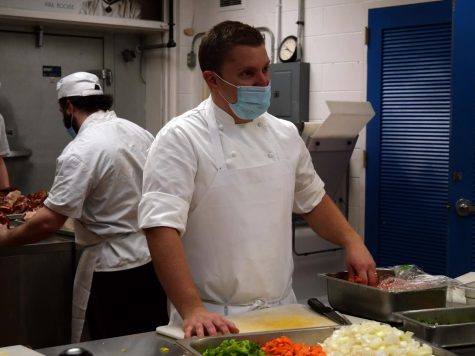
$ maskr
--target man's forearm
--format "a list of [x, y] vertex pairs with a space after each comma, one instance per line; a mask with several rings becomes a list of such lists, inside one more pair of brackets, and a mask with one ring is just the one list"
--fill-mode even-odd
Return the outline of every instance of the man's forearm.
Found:
[[173, 304], [184, 319], [194, 311], [199, 308], [204, 308], [198, 292], [195, 286], [187, 264], [184, 249], [178, 232], [174, 228], [160, 227], [145, 230], [148, 244], [155, 270], [165, 291]]
[[302, 216], [313, 230], [321, 237], [346, 249], [350, 247], [353, 243], [362, 244], [362, 239], [351, 226], [337, 207], [328, 195], [325, 195], [320, 203], [310, 212]]
[[0, 247], [15, 246], [30, 244], [41, 241], [49, 237], [63, 225], [67, 217], [56, 213], [47, 208], [42, 207], [31, 220], [29, 220], [24, 224], [12, 229], [6, 231], [0, 235]]

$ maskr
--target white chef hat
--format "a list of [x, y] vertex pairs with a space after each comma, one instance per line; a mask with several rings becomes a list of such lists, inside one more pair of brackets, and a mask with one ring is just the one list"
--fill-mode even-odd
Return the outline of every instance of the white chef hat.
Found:
[[80, 96], [103, 95], [103, 91], [101, 86], [99, 82], [99, 78], [95, 75], [87, 72], [77, 72], [64, 77], [58, 81], [56, 89], [58, 93], [58, 99], [65, 97]]

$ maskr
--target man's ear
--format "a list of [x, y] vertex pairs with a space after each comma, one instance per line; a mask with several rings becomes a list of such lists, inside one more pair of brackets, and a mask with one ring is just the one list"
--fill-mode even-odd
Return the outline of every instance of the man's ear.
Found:
[[73, 111], [74, 107], [70, 100], [66, 100], [65, 110], [67, 114], [68, 110], [69, 112], [70, 114]]
[[211, 90], [217, 89], [218, 84], [217, 83], [217, 78], [215, 74], [211, 71], [204, 71], [202, 74], [205, 81], [210, 89]]

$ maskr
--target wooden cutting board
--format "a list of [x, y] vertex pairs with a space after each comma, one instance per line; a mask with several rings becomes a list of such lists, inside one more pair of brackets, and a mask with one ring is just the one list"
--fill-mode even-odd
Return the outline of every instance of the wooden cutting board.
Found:
[[[265, 331], [278, 330], [284, 330], [300, 328], [328, 326], [338, 325], [324, 316], [313, 311], [307, 305], [297, 304], [287, 305], [253, 311], [226, 317], [235, 323], [239, 329], [241, 333]], [[157, 327], [156, 331], [161, 334], [175, 338], [180, 339], [184, 337], [181, 325], [167, 325]]]
[[13, 346], [5, 347], [1, 347], [0, 350], [0, 356], [41, 356], [44, 355], [33, 350], [23, 346], [19, 345], [15, 345]]
[[235, 323], [242, 333], [247, 332], [252, 332], [278, 330], [313, 327], [332, 326], [337, 324], [326, 317], [311, 310], [308, 306], [300, 304], [291, 304], [249, 312], [237, 315], [227, 317]]

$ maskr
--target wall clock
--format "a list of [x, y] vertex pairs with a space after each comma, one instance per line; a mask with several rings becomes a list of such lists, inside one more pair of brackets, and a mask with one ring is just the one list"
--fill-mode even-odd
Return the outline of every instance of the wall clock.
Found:
[[289, 36], [285, 38], [284, 38], [279, 47], [278, 53], [280, 61], [283, 62], [292, 62], [296, 60], [297, 58], [297, 37], [293, 36]]

